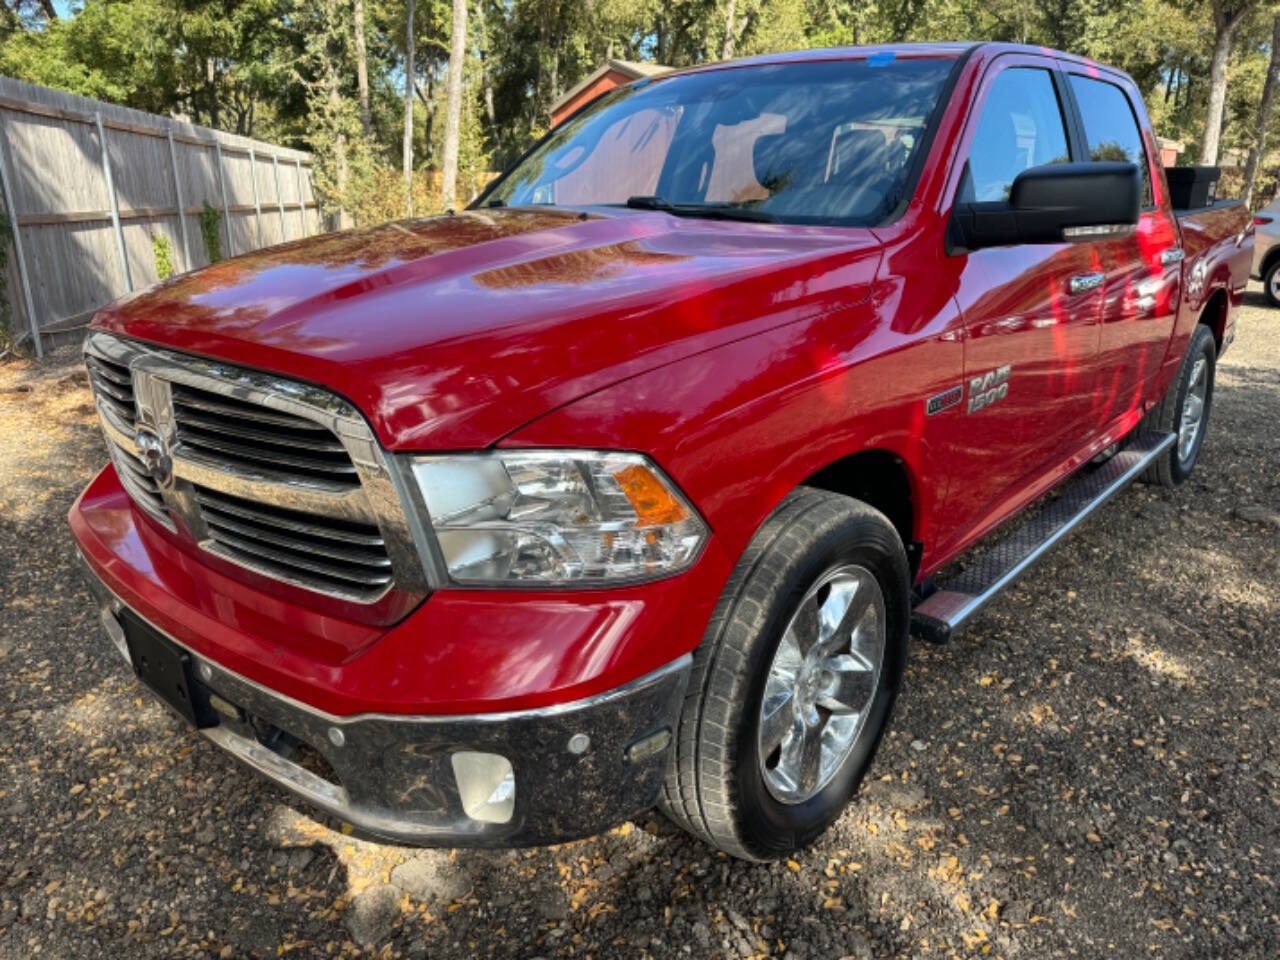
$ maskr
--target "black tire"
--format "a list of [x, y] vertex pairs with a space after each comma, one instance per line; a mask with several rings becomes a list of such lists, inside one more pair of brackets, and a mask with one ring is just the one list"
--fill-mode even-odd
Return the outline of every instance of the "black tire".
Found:
[[[759, 530], [734, 569], [694, 658], [692, 673], [659, 807], [683, 829], [735, 857], [750, 860], [776, 859], [808, 845], [835, 820], [858, 789], [888, 723], [900, 684], [906, 660], [910, 579], [906, 553], [897, 531], [881, 512], [849, 497], [802, 487], [787, 497]], [[767, 790], [759, 765], [757, 728], [766, 675], [784, 631], [803, 595], [828, 571], [842, 564], [859, 564], [873, 575], [884, 596], [886, 637], [879, 686], [871, 702], [867, 719], [849, 754], [826, 785], [804, 803], [782, 804]]]
[[1262, 274], [1262, 281], [1264, 294], [1269, 305], [1273, 307], [1280, 307], [1280, 257], [1276, 257], [1267, 267]]
[[1182, 425], [1184, 408], [1192, 374], [1198, 360], [1205, 360], [1206, 391], [1198, 434], [1186, 456], [1182, 455], [1178, 440], [1143, 474], [1143, 480], [1150, 484], [1171, 488], [1184, 482], [1190, 475], [1195, 466], [1207, 432], [1212, 407], [1216, 361], [1216, 343], [1212, 332], [1205, 324], [1198, 324], [1192, 336], [1187, 353], [1177, 375], [1161, 402], [1148, 413], [1145, 423], [1150, 429], [1178, 434]]

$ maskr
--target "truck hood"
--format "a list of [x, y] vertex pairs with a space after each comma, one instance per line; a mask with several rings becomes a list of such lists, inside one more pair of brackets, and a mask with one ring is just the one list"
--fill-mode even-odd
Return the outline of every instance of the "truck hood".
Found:
[[116, 303], [95, 316], [94, 326], [153, 343], [320, 384], [346, 396], [363, 411], [387, 449], [464, 449], [485, 447], [551, 409], [643, 371], [754, 333], [848, 306], [867, 295], [879, 261], [879, 245], [871, 231], [685, 219], [644, 211], [578, 213], [566, 210], [502, 209], [471, 212], [312, 237], [217, 263]]

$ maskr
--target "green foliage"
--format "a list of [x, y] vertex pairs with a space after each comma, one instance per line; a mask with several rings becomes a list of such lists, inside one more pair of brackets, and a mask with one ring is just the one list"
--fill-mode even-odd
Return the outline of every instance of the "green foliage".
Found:
[[206, 250], [209, 263], [216, 263], [222, 259], [220, 228], [222, 217], [221, 211], [205, 200], [199, 215], [200, 228]]
[[[1213, 29], [1212, 3], [1192, 0], [468, 0], [468, 43], [459, 149], [459, 193], [462, 198], [493, 169], [508, 165], [548, 128], [552, 104], [610, 57], [683, 66], [714, 61], [726, 50], [726, 33], [736, 57], [801, 47], [966, 39], [992, 39], [1054, 46], [1124, 68], [1143, 89], [1158, 134], [1189, 145], [1183, 161], [1192, 161], [1204, 127]], [[356, 224], [398, 214], [384, 195], [399, 173], [403, 125], [406, 8], [402, 0], [363, 0], [370, 102], [369, 130], [360, 123], [353, 0], [85, 0], [73, 16], [47, 21], [34, 12], [4, 17], [19, 6], [0, 4], [0, 73], [314, 151], [316, 191], [328, 212], [343, 210]], [[441, 161], [452, 3], [448, 0], [419, 0], [415, 4], [414, 138], [415, 210], [431, 211]], [[1261, 7], [1236, 33], [1230, 67], [1223, 143], [1226, 163], [1252, 145], [1274, 7]], [[1280, 130], [1269, 141], [1280, 148]]]
[[157, 278], [162, 281], [169, 279], [173, 275], [174, 269], [172, 259], [172, 245], [167, 235], [153, 230], [150, 235]]

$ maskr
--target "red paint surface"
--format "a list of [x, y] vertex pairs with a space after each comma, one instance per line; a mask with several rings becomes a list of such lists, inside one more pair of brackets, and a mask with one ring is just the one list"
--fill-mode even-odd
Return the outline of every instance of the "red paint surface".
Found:
[[[108, 468], [71, 512], [74, 531], [93, 567], [128, 603], [197, 651], [282, 692], [336, 713], [371, 711], [441, 713], [509, 709], [563, 701], [614, 687], [695, 648], [733, 564], [763, 520], [788, 491], [828, 464], [860, 451], [885, 450], [900, 458], [911, 487], [913, 537], [923, 548], [919, 576], [926, 576], [1132, 428], [1168, 385], [1211, 296], [1227, 301], [1216, 332], [1228, 342], [1249, 269], [1249, 217], [1242, 207], [1216, 208], [1179, 221], [1170, 211], [1161, 166], [1151, 166], [1156, 202], [1133, 236], [1102, 243], [995, 249], [948, 257], [944, 234], [975, 114], [995, 72], [1017, 64], [1079, 70], [1116, 81], [1127, 91], [1144, 126], [1150, 156], [1159, 157], [1137, 91], [1128, 79], [1098, 65], [1034, 48], [988, 46], [965, 62], [910, 202], [899, 220], [873, 230], [681, 220], [656, 212], [494, 210], [314, 238], [218, 264], [102, 312], [97, 327], [321, 384], [345, 395], [365, 413], [382, 444], [392, 451], [472, 449], [490, 446], [575, 446], [646, 451], [658, 461], [707, 519], [714, 536], [690, 572], [647, 586], [604, 591], [440, 591], [392, 629], [347, 622], [254, 588], [246, 579], [209, 568], [129, 505]], [[1014, 365], [1007, 400], [971, 416], [962, 404], [927, 418], [924, 400], [1006, 363]], [[1070, 276], [1099, 270], [1107, 277], [1101, 290], [1071, 296]], [[908, 47], [899, 56], [957, 56], [958, 47]], [[851, 52], [817, 51], [767, 58], [776, 61], [840, 58]], [[1162, 267], [1162, 252], [1180, 244], [1188, 255], [1180, 266]]]

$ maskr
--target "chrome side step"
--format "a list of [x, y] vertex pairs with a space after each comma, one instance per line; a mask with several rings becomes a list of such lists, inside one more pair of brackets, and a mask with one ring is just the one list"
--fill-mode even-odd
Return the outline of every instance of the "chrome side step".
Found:
[[914, 608], [911, 625], [913, 634], [932, 643], [945, 643], [992, 600], [1099, 507], [1123, 490], [1174, 443], [1175, 433], [1147, 433], [1131, 437], [1120, 451], [1096, 469], [1087, 469], [1068, 482], [1061, 495], [1044, 505], [1015, 531], [972, 558], [956, 576], [941, 585]]

